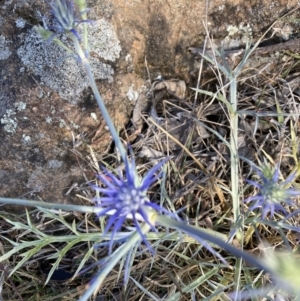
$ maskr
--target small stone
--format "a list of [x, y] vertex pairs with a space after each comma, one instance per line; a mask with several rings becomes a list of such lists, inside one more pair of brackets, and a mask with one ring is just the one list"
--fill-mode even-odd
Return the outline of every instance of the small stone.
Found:
[[90, 114], [92, 118], [96, 121], [98, 120], [97, 117], [96, 113], [93, 112]]
[[31, 142], [31, 137], [25, 134], [23, 134], [22, 137], [22, 142], [25, 144], [27, 144]]

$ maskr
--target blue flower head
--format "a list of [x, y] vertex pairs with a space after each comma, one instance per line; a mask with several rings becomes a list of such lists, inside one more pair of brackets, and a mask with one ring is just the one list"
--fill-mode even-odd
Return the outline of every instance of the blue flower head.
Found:
[[53, 0], [52, 2], [48, 2], [51, 10], [51, 14], [53, 19], [53, 24], [50, 26], [46, 25], [46, 23], [44, 20], [44, 27], [48, 30], [50, 30], [54, 32], [50, 40], [56, 35], [68, 32], [70, 32], [74, 34], [78, 40], [80, 40], [79, 36], [76, 30], [77, 25], [83, 22], [90, 22], [86, 20], [81, 20], [80, 15], [76, 13], [75, 7], [73, 2], [69, 0]]
[[257, 208], [261, 208], [262, 212], [262, 218], [265, 218], [269, 212], [273, 219], [275, 212], [281, 211], [285, 214], [288, 214], [282, 204], [286, 204], [291, 206], [295, 203], [290, 199], [300, 195], [300, 191], [290, 188], [291, 184], [295, 177], [295, 174], [291, 174], [285, 181], [279, 182], [279, 172], [280, 174], [279, 165], [273, 168], [268, 164], [264, 164], [260, 170], [256, 169], [257, 173], [262, 181], [262, 184], [249, 180], [245, 180], [250, 184], [259, 189], [257, 195], [250, 197], [245, 200], [246, 203], [253, 202], [252, 206], [248, 209], [251, 211]]
[[147, 195], [147, 191], [152, 184], [159, 178], [160, 174], [156, 176], [156, 173], [168, 159], [167, 158], [151, 169], [141, 181], [137, 173], [135, 163], [133, 159], [131, 161], [127, 158], [125, 161], [125, 177], [123, 177], [120, 171], [118, 177], [106, 169], [104, 174], [99, 174], [98, 177], [106, 187], [105, 188], [94, 186], [94, 189], [98, 191], [103, 195], [99, 198], [95, 198], [96, 206], [104, 209], [98, 213], [99, 216], [110, 215], [105, 228], [104, 233], [106, 233], [112, 228], [112, 233], [109, 250], [111, 254], [113, 243], [113, 239], [115, 235], [122, 227], [126, 218], [132, 218], [132, 219], [137, 230], [141, 235], [144, 242], [151, 248], [140, 228], [139, 221], [145, 222], [150, 226], [152, 230], [156, 231], [154, 223], [151, 220], [151, 215], [155, 212], [165, 213], [170, 216], [175, 217], [172, 213], [156, 204], [150, 201]]

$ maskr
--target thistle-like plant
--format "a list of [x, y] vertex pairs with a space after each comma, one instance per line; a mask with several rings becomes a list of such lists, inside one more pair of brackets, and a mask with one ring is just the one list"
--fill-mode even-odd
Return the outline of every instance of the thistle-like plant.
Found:
[[200, 228], [189, 224], [181, 220], [175, 215], [164, 208], [149, 200], [147, 193], [148, 188], [152, 185], [159, 176], [155, 174], [157, 173], [167, 159], [161, 162], [149, 171], [144, 178], [140, 181], [136, 169], [134, 159], [125, 161], [125, 177], [120, 173], [118, 177], [106, 170], [104, 174], [97, 176], [106, 187], [102, 188], [97, 186], [92, 186], [104, 196], [95, 199], [96, 205], [100, 210], [97, 214], [98, 216], [109, 215], [104, 234], [106, 234], [112, 227], [111, 240], [108, 244], [110, 254], [112, 251], [112, 246], [117, 241], [113, 238], [121, 229], [126, 219], [130, 218], [134, 221], [135, 231], [130, 232], [125, 242], [114, 251], [106, 262], [104, 267], [95, 275], [86, 291], [82, 296], [79, 301], [86, 301], [91, 295], [96, 293], [106, 277], [113, 268], [122, 258], [127, 257], [124, 269], [124, 282], [126, 286], [130, 273], [130, 263], [133, 249], [137, 246], [142, 239], [151, 251], [153, 251], [147, 240], [146, 236], [150, 230], [156, 231], [156, 227], [160, 225], [168, 229], [173, 228], [194, 238], [196, 242], [200, 243], [225, 264], [228, 264], [225, 260], [210, 244], [218, 245], [223, 249], [228, 251], [236, 256], [244, 259], [249, 263], [254, 265], [262, 269], [266, 269], [258, 260], [249, 254], [238, 249], [228, 243], [226, 235], [210, 230]]
[[47, 25], [44, 18], [44, 25], [45, 29], [53, 32], [53, 36], [58, 34], [71, 32], [73, 34], [79, 39], [80, 39], [78, 34], [76, 30], [77, 25], [86, 21], [80, 19], [80, 15], [76, 14], [74, 3], [71, 1], [61, 0], [57, 0], [54, 2], [49, 2], [50, 9], [53, 20], [52, 25]]
[[284, 204], [290, 206], [294, 205], [292, 198], [300, 195], [300, 191], [290, 188], [291, 184], [295, 177], [295, 174], [291, 174], [287, 179], [281, 182], [279, 181], [280, 177], [280, 170], [278, 164], [274, 169], [268, 164], [264, 164], [261, 168], [261, 170], [255, 168], [258, 175], [261, 181], [261, 183], [250, 180], [245, 180], [251, 185], [258, 189], [257, 194], [246, 199], [244, 202], [248, 203], [252, 203], [249, 209], [250, 212], [258, 208], [261, 209], [263, 220], [269, 212], [272, 219], [275, 212], [282, 212], [287, 215], [287, 212], [283, 205]]
[[110, 254], [112, 250], [114, 236], [122, 227], [125, 221], [128, 217], [132, 218], [136, 229], [139, 233], [146, 244], [151, 248], [145, 236], [145, 233], [142, 233], [139, 221], [147, 223], [153, 231], [157, 231], [151, 217], [155, 211], [166, 214], [171, 217], [176, 217], [176, 215], [155, 203], [150, 201], [147, 192], [150, 186], [159, 178], [160, 174], [156, 175], [168, 158], [167, 158], [151, 169], [141, 181], [137, 173], [134, 159], [125, 161], [125, 178], [120, 171], [118, 177], [106, 169], [104, 170], [104, 174], [100, 174], [96, 177], [107, 187], [103, 188], [95, 185], [92, 187], [103, 195], [94, 199], [96, 206], [102, 209], [97, 216], [110, 215], [104, 232], [107, 233], [112, 227], [111, 241], [109, 249]]
[[[38, 32], [46, 39], [51, 39], [69, 51], [85, 68], [93, 92], [104, 119], [107, 124], [121, 158], [125, 166], [125, 176], [119, 173], [119, 177], [108, 171], [98, 177], [106, 187], [94, 187], [102, 195], [94, 200], [96, 204], [95, 208], [62, 204], [54, 204], [14, 199], [0, 198], [1, 202], [22, 205], [61, 209], [73, 211], [93, 212], [100, 216], [109, 215], [105, 231], [106, 235], [112, 229], [109, 246], [111, 253], [114, 240], [118, 244], [121, 240], [116, 239], [118, 232], [122, 230], [125, 219], [131, 218], [135, 226], [135, 230], [129, 233], [124, 242], [111, 254], [99, 272], [94, 278], [79, 301], [86, 301], [97, 290], [107, 275], [122, 258], [126, 257], [131, 262], [131, 253], [139, 244], [142, 239], [149, 246], [146, 237], [152, 229], [156, 232], [156, 226], [160, 225], [168, 229], [173, 228], [194, 238], [196, 242], [202, 244], [217, 257], [225, 262], [222, 257], [209, 243], [216, 245], [236, 256], [244, 259], [249, 263], [262, 269], [269, 270], [262, 263], [249, 254], [231, 245], [227, 240], [227, 235], [194, 226], [178, 219], [176, 215], [163, 208], [155, 203], [150, 201], [147, 192], [149, 188], [160, 176], [155, 174], [160, 170], [165, 160], [149, 171], [143, 179], [139, 178], [133, 158], [129, 160], [125, 149], [100, 95], [93, 76], [89, 60], [89, 47], [86, 28], [87, 22], [85, 0], [76, 0], [80, 12], [77, 14], [74, 5], [67, 0], [54, 0], [50, 5], [54, 26], [37, 27]], [[58, 33], [67, 33], [72, 41], [75, 51], [67, 47], [59, 38]], [[76, 32], [76, 27], [83, 22], [84, 29], [83, 43]], [[236, 116], [232, 126], [237, 131], [236, 123], [237, 119], [236, 108], [230, 111]], [[237, 186], [233, 184], [233, 195], [236, 195], [236, 204], [238, 199]], [[239, 211], [235, 210], [235, 216], [239, 216]], [[128, 263], [125, 273], [128, 277]], [[233, 84], [232, 90], [236, 89]], [[237, 161], [237, 155], [234, 160]], [[237, 177], [237, 171], [234, 176]]]
[[[126, 218], [131, 217], [141, 238], [145, 241], [145, 235], [150, 229], [155, 230], [155, 224], [161, 224], [169, 228], [170, 216], [174, 222], [176, 215], [161, 207], [154, 203], [149, 201], [147, 194], [148, 189], [158, 177], [154, 175], [161, 167], [167, 159], [162, 162], [148, 172], [146, 176], [140, 182], [136, 169], [134, 159], [129, 160], [125, 149], [103, 102], [97, 87], [92, 73], [88, 55], [87, 42], [84, 43], [84, 49], [78, 37], [71, 28], [72, 24], [74, 27], [82, 21], [86, 21], [86, 8], [84, 0], [77, 0], [76, 2], [83, 18], [82, 20], [77, 20], [77, 15], [74, 5], [69, 4], [67, 0], [54, 0], [50, 6], [52, 12], [53, 22], [60, 24], [58, 27], [53, 27], [54, 33], [60, 33], [63, 27], [73, 41], [75, 51], [74, 58], [78, 58], [81, 63], [85, 68], [94, 94], [103, 116], [108, 126], [113, 139], [125, 165], [125, 178], [120, 175], [119, 178], [106, 170], [106, 175], [98, 175], [99, 179], [106, 185], [107, 188], [93, 187], [102, 193], [104, 197], [96, 199], [97, 213], [99, 217], [105, 214], [111, 215], [105, 229], [106, 233], [111, 227], [113, 237], [121, 228]], [[213, 253], [222, 260], [224, 259], [203, 239], [199, 235], [198, 240]], [[42, 37], [46, 38], [52, 35], [51, 30], [47, 27], [42, 29], [39, 26], [38, 32], [42, 33]], [[158, 221], [158, 217], [165, 218], [167, 214], [168, 219]], [[139, 225], [138, 221], [145, 223], [145, 228]], [[70, 21], [63, 22], [65, 18]], [[180, 221], [180, 224], [184, 225], [186, 224]], [[112, 250], [112, 243], [109, 248]], [[54, 42], [59, 43], [55, 39]]]

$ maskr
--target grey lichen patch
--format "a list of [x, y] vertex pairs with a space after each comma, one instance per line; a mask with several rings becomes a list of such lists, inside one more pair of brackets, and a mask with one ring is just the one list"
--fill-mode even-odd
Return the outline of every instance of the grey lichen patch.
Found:
[[26, 109], [26, 103], [22, 102], [17, 102], [13, 105], [16, 107], [17, 111], [21, 111]]
[[11, 117], [17, 114], [16, 113], [14, 110], [10, 110], [10, 109], [6, 111], [6, 115], [5, 113], [2, 119], [1, 117], [1, 124], [4, 124], [4, 130], [9, 133], [14, 133], [17, 127], [17, 119], [15, 117]]
[[49, 169], [53, 169], [60, 168], [63, 164], [63, 162], [58, 160], [54, 160], [56, 159], [52, 160], [49, 160], [47, 163]]
[[46, 123], [51, 124], [52, 122], [52, 118], [49, 116], [47, 116], [46, 119]]
[[18, 18], [15, 22], [17, 27], [20, 28], [24, 28], [26, 24], [25, 20], [21, 18]]
[[[26, 103], [22, 102], [16, 102], [14, 105], [16, 109], [15, 110], [11, 109], [8, 109], [3, 116], [0, 121], [1, 124], [4, 124], [4, 130], [7, 132], [12, 134], [15, 133], [17, 126], [17, 118], [15, 117], [16, 113], [16, 111], [22, 111], [26, 109]], [[24, 117], [23, 117], [24, 119], [26, 118]]]
[[[88, 25], [88, 32], [90, 39], [91, 50], [96, 53], [101, 57], [106, 60], [113, 62], [120, 57], [121, 48], [120, 43], [114, 30], [111, 24], [103, 19], [94, 22], [90, 25]], [[79, 33], [83, 32], [79, 29]]]
[[22, 135], [22, 140], [23, 144], [30, 144], [31, 142], [31, 137], [25, 134]]
[[[77, 103], [81, 98], [83, 90], [89, 85], [85, 72], [79, 63], [73, 58], [63, 58], [68, 55], [66, 51], [54, 43], [49, 43], [41, 39], [35, 30], [31, 29], [24, 38], [24, 43], [17, 51], [18, 55], [24, 64], [36, 74], [40, 76], [43, 83], [59, 93], [62, 98], [72, 103]], [[91, 56], [90, 61], [95, 79], [111, 79], [114, 72], [112, 67], [109, 64], [101, 62], [101, 57], [107, 61], [115, 61], [119, 56], [121, 49], [119, 41], [111, 25], [102, 19], [95, 21], [88, 25], [88, 35], [90, 39], [91, 51], [95, 53], [95, 56]], [[68, 47], [73, 48], [66, 38], [64, 40]], [[82, 34], [82, 28], [78, 28], [79, 34]]]
[[9, 41], [4, 37], [6, 36], [1, 35], [0, 38], [0, 60], [3, 60], [8, 58], [11, 54], [11, 52], [8, 46], [8, 44], [11, 42]]
[[139, 93], [138, 91], [134, 90], [134, 85], [131, 85], [129, 88], [129, 89], [126, 95], [127, 95], [127, 96], [130, 101], [134, 101], [134, 102], [138, 99]]
[[62, 128], [67, 127], [67, 125], [65, 121], [66, 120], [60, 119], [59, 122], [59, 127]]
[[252, 29], [250, 25], [249, 24], [245, 25], [243, 24], [245, 23], [241, 23], [238, 27], [233, 25], [228, 25], [226, 29], [228, 33], [223, 42], [223, 45], [227, 48], [233, 48], [238, 47], [241, 45], [247, 44], [251, 39], [252, 35]]
[[228, 24], [227, 29], [228, 35], [229, 37], [234, 35], [235, 34], [239, 32], [239, 28], [237, 26], [229, 25]]

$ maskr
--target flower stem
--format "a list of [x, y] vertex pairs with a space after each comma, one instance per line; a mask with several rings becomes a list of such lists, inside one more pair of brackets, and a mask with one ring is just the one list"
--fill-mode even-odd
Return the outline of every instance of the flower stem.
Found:
[[252, 265], [267, 272], [271, 272], [269, 268], [261, 263], [261, 261], [256, 258], [248, 253], [241, 250], [233, 246], [219, 237], [213, 235], [206, 232], [202, 229], [170, 218], [160, 215], [155, 215], [155, 222], [163, 226], [173, 228], [183, 232], [187, 234], [195, 239], [201, 243], [201, 241], [205, 240], [213, 244], [217, 245], [223, 249], [237, 257], [241, 258], [247, 262], [247, 263]]
[[72, 35], [72, 39], [76, 50], [86, 71], [92, 90], [104, 119], [108, 127], [117, 148], [124, 163], [126, 159], [126, 151], [121, 141], [118, 133], [113, 123], [104, 103], [98, 89], [92, 72], [91, 67], [89, 60], [86, 56], [76, 36]]
[[88, 213], [93, 213], [98, 214], [96, 213], [100, 211], [103, 209], [92, 206], [86, 206], [76, 205], [66, 204], [52, 203], [37, 201], [28, 200], [13, 198], [8, 198], [0, 197], [0, 203], [12, 205], [15, 205], [29, 207], [37, 207], [56, 210], [73, 211]]

